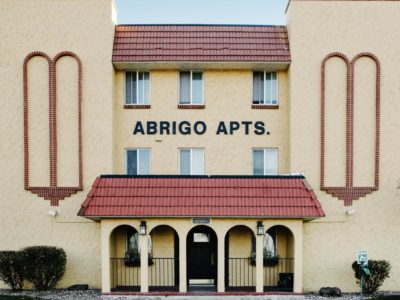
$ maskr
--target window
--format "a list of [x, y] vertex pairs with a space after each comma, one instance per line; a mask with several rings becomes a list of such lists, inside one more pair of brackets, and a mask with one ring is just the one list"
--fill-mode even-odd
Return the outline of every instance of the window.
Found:
[[150, 173], [150, 149], [127, 149], [126, 152], [126, 174], [129, 175], [149, 175]]
[[195, 71], [180, 71], [179, 89], [180, 87], [179, 96], [179, 104], [194, 104], [201, 105], [204, 103], [203, 98], [203, 73]]
[[266, 72], [255, 71], [253, 74], [253, 104], [270, 105], [278, 105], [277, 74], [276, 72]]
[[277, 156], [277, 149], [254, 149], [253, 152], [253, 175], [277, 175], [278, 171]]
[[180, 175], [204, 175], [204, 149], [196, 148], [192, 149], [180, 149]]
[[126, 93], [125, 104], [132, 105], [142, 105], [150, 103], [149, 94], [150, 85], [149, 84], [149, 72], [126, 72]]

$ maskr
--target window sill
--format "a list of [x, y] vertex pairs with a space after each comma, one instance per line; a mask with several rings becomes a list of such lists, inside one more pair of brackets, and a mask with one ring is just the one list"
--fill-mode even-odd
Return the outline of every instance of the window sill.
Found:
[[257, 104], [252, 104], [252, 109], [279, 109], [279, 105], [277, 104], [278, 105], [273, 105]]
[[178, 104], [178, 109], [205, 109], [205, 105], [201, 105], [189, 104]]
[[150, 109], [151, 107], [151, 105], [149, 104], [124, 104], [124, 109]]

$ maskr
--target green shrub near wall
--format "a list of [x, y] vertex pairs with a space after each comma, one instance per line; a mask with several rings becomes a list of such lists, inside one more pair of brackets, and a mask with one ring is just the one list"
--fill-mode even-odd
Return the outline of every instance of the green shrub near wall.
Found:
[[66, 254], [64, 250], [60, 248], [48, 246], [34, 246], [32, 247], [28, 247], [21, 250], [24, 267], [24, 274], [26, 279], [30, 281], [37, 290], [47, 290], [55, 288], [58, 283], [61, 279], [65, 272], [66, 264]]
[[23, 284], [24, 278], [33, 284], [34, 288], [40, 291], [47, 290], [55, 288], [58, 283], [64, 275], [66, 267], [66, 254], [64, 250], [60, 248], [48, 246], [35, 246], [25, 248], [19, 251], [0, 251], [0, 280], [9, 286], [13, 290], [19, 290], [23, 288]]
[[0, 251], [0, 280], [4, 282], [7, 285], [13, 290], [20, 290], [23, 288], [24, 274], [21, 252], [17, 251]]
[[[389, 277], [391, 266], [389, 262], [385, 260], [368, 260], [368, 267], [370, 271], [370, 275], [365, 277], [364, 278], [364, 293], [369, 294], [376, 292], [382, 285], [385, 279]], [[353, 270], [358, 284], [360, 284], [361, 276], [360, 268], [356, 260], [352, 265]]]

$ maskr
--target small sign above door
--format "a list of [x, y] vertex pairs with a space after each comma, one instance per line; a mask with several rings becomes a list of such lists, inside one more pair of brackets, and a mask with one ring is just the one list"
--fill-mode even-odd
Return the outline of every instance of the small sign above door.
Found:
[[206, 217], [202, 217], [198, 218], [192, 218], [192, 224], [211, 224], [211, 219]]

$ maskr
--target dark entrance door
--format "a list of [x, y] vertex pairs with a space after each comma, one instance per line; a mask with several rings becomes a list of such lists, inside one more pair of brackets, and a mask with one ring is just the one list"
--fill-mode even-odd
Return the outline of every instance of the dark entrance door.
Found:
[[187, 238], [187, 270], [188, 284], [191, 286], [216, 286], [217, 282], [217, 238], [215, 232], [210, 228], [206, 226], [197, 226], [190, 231]]

